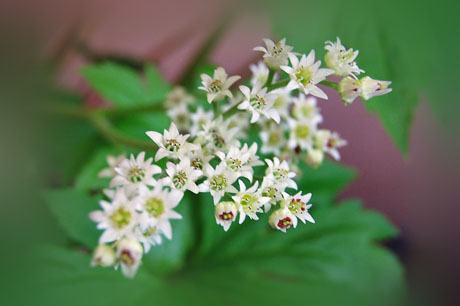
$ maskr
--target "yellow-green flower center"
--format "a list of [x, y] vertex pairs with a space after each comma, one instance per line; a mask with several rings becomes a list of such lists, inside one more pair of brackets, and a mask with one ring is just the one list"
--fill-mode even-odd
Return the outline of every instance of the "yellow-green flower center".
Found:
[[120, 229], [130, 224], [131, 220], [131, 212], [124, 208], [122, 207], [118, 209], [111, 215], [111, 220], [116, 227]]
[[174, 185], [177, 189], [182, 189], [185, 185], [187, 182], [187, 174], [183, 170], [179, 171], [174, 175], [172, 180]]
[[132, 167], [134, 168], [130, 168], [128, 172], [128, 180], [133, 183], [141, 182], [145, 175], [145, 170], [139, 167]]
[[210, 185], [211, 189], [218, 191], [225, 190], [227, 186], [227, 178], [223, 175], [217, 175], [213, 176], [210, 182]]
[[312, 83], [312, 79], [314, 74], [311, 70], [310, 67], [305, 67], [301, 66], [296, 70], [296, 74], [295, 75], [297, 79], [298, 80], [305, 86]]
[[309, 137], [310, 133], [310, 129], [308, 125], [307, 125], [300, 124], [295, 127], [295, 135], [296, 139], [305, 139]]
[[159, 198], [151, 198], [145, 202], [145, 209], [147, 213], [156, 218], [157, 218], [163, 214], [165, 210], [165, 208], [163, 200]]

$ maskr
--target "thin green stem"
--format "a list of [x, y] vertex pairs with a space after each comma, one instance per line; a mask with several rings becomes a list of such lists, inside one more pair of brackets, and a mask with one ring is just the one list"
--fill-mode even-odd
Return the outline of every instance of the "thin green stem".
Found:
[[335, 90], [338, 90], [338, 83], [331, 82], [327, 81], [323, 81], [318, 84], [320, 84], [331, 88]]
[[239, 110], [238, 107], [239, 104], [236, 104], [222, 114], [223, 119], [225, 120], [227, 119], [234, 114]]
[[214, 116], [214, 118], [217, 118], [220, 114], [220, 109], [218, 103], [219, 102], [213, 101], [212, 104]]
[[269, 72], [266, 83], [265, 82], [265, 86], [269, 86], [272, 85], [273, 79], [276, 72], [276, 71], [270, 68], [269, 71]]
[[289, 83], [290, 79], [285, 79], [269, 85], [267, 87], [269, 91], [285, 86]]

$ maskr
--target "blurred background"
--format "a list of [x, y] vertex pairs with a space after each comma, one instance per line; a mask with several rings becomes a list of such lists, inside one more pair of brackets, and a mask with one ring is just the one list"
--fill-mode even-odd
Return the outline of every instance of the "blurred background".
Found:
[[[248, 65], [260, 60], [260, 54], [252, 51], [265, 37], [284, 38], [301, 52], [308, 52], [309, 48], [322, 49], [324, 40], [333, 40], [339, 34], [345, 45], [371, 53], [374, 39], [368, 30], [376, 26], [386, 34], [376, 39], [391, 42], [390, 62], [403, 59], [392, 71], [402, 80], [417, 93], [411, 127], [407, 131], [408, 147], [404, 149], [401, 141], [387, 133], [388, 122], [383, 127], [379, 118], [361, 103], [356, 102], [344, 109], [338, 97], [330, 92], [330, 99], [319, 104], [328, 127], [339, 132], [350, 144], [343, 149], [343, 163], [358, 169], [357, 179], [341, 194], [342, 198], [361, 198], [367, 207], [380, 211], [401, 229], [401, 236], [388, 244], [404, 263], [412, 303], [419, 305], [459, 305], [458, 280], [460, 249], [460, 203], [458, 199], [460, 142], [458, 131], [458, 85], [459, 51], [457, 14], [460, 8], [456, 2], [390, 1], [381, 2], [349, 1], [284, 1], [277, 3], [266, 1], [242, 3], [219, 0], [117, 1], [71, 0], [65, 1], [43, 0], [38, 1], [1, 1], [0, 14], [2, 45], [0, 52], [0, 110], [2, 217], [1, 227], [3, 244], [0, 258], [3, 264], [4, 288], [10, 294], [21, 294], [21, 288], [8, 285], [20, 283], [27, 273], [29, 259], [22, 249], [30, 241], [46, 241], [64, 238], [49, 224], [54, 222], [34, 195], [37, 188], [45, 183], [40, 174], [53, 168], [53, 163], [66, 156], [47, 154], [49, 148], [61, 145], [48, 138], [50, 120], [40, 115], [39, 106], [49, 101], [49, 92], [57, 88], [80, 95], [88, 106], [99, 106], [107, 103], [87, 86], [78, 71], [88, 63], [109, 59], [126, 63], [134, 67], [147, 60], [155, 63], [167, 81], [178, 83], [194, 62], [202, 46], [225, 20], [225, 26], [213, 48], [209, 60], [214, 64], [224, 66], [230, 74], [249, 75]], [[364, 66], [373, 77], [384, 79], [378, 74]]]

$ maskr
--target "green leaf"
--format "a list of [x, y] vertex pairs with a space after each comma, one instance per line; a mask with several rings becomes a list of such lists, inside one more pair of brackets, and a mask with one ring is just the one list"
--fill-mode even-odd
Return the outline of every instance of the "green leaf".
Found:
[[106, 63], [95, 64], [82, 68], [82, 74], [91, 87], [101, 95], [105, 99], [113, 103], [119, 107], [125, 107], [145, 105], [161, 102], [165, 95], [169, 91], [169, 87], [154, 66], [150, 64], [146, 66], [145, 71], [146, 80], [140, 77], [137, 71], [129, 67], [112, 62], [104, 62]]
[[49, 190], [44, 193], [44, 199], [52, 213], [56, 217], [57, 221], [62, 228], [68, 234], [70, 238], [83, 245], [92, 248], [96, 247], [100, 232], [96, 228], [96, 224], [89, 219], [89, 212], [99, 209], [98, 199], [89, 195], [82, 191], [74, 189], [61, 189], [59, 190]]
[[77, 176], [75, 180], [75, 187], [76, 189], [85, 191], [99, 189], [101, 190], [108, 187], [110, 180], [109, 178], [99, 178], [98, 173], [104, 168], [108, 167], [107, 161], [106, 159], [108, 155], [113, 155], [115, 156], [121, 153], [111, 148], [102, 148], [97, 151], [85, 165]]

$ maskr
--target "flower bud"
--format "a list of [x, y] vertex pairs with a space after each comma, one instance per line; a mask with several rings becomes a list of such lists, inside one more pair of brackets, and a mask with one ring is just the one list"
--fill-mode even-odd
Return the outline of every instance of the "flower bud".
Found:
[[291, 227], [291, 226], [295, 228], [297, 225], [297, 218], [291, 213], [287, 207], [283, 208], [275, 211], [270, 215], [268, 220], [269, 224], [271, 227], [279, 230], [284, 232]]
[[350, 104], [362, 93], [361, 85], [360, 81], [354, 78], [350, 77], [344, 77], [339, 83], [338, 88], [338, 92], [345, 105]]
[[331, 137], [331, 133], [330, 131], [325, 129], [321, 129], [316, 132], [314, 136], [314, 144], [316, 148], [322, 148], [326, 147]]
[[235, 221], [237, 213], [237, 209], [235, 203], [230, 201], [225, 201], [227, 202], [222, 202], [218, 204], [215, 208], [215, 213], [216, 223], [220, 225], [224, 228], [225, 231], [227, 231], [231, 225], [233, 221]]
[[127, 238], [124, 238], [118, 242], [116, 254], [121, 266], [122, 273], [127, 277], [132, 278], [136, 273], [141, 263], [143, 251], [142, 245], [136, 240]]
[[366, 100], [376, 96], [383, 95], [392, 91], [392, 89], [387, 87], [391, 86], [391, 81], [385, 81], [375, 80], [367, 76], [360, 80], [361, 86], [361, 97]]
[[306, 157], [306, 163], [310, 165], [315, 168], [322, 164], [322, 162], [324, 158], [324, 153], [322, 150], [318, 149], [311, 149], [313, 150], [309, 150]]
[[115, 256], [115, 251], [111, 246], [104, 244], [99, 244], [94, 251], [93, 260], [92, 258], [91, 266], [95, 266], [108, 267], [114, 265], [116, 257]]

